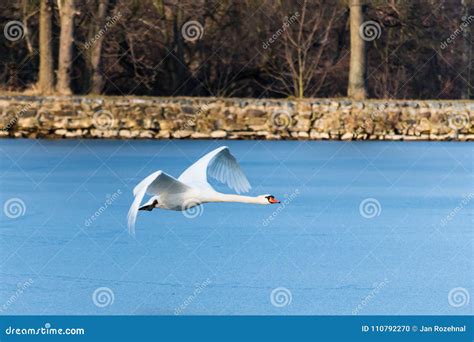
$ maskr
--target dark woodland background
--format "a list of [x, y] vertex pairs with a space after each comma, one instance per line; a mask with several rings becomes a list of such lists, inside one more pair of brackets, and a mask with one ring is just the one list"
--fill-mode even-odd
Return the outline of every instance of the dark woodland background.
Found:
[[[68, 20], [62, 21], [62, 11], [72, 13], [72, 57], [68, 64], [70, 88], [65, 93], [84, 94], [178, 96], [273, 97], [343, 97], [347, 95], [350, 55], [350, 4], [346, 1], [196, 0], [61, 0], [55, 1], [39, 0], [0, 1], [0, 30], [11, 20], [21, 21], [26, 29], [25, 36], [14, 42], [0, 37], [0, 91], [36, 93], [40, 64], [40, 9], [42, 1], [50, 8], [52, 63], [55, 79], [59, 67], [60, 29]], [[380, 38], [366, 43], [367, 74], [366, 79], [368, 96], [372, 98], [433, 98], [465, 99], [473, 98], [473, 63], [471, 26], [465, 29], [444, 48], [440, 47], [474, 11], [473, 2], [468, 0], [410, 1], [368, 1], [362, 4], [365, 21], [374, 21], [381, 26]], [[195, 41], [186, 41], [181, 34], [182, 25], [191, 20], [199, 22], [203, 28], [202, 37]], [[296, 13], [299, 19], [265, 49], [264, 44], [281, 28], [283, 22]], [[93, 44], [101, 44], [98, 48], [90, 47], [90, 42], [108, 20], [115, 16], [120, 18]], [[64, 86], [55, 91], [63, 92]]]

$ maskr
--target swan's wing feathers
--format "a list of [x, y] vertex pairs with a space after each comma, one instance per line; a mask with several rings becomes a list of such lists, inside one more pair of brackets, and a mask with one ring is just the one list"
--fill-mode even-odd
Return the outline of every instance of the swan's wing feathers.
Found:
[[225, 148], [212, 159], [208, 165], [207, 174], [220, 182], [225, 184], [238, 193], [243, 192], [248, 192], [250, 189], [250, 185], [246, 177], [234, 156], [230, 152], [228, 148]]
[[135, 198], [129, 210], [127, 217], [128, 225], [128, 229], [130, 234], [133, 235], [135, 234], [135, 225], [136, 219], [140, 205], [144, 196], [146, 192], [146, 187], [139, 189], [136, 193], [134, 189], [134, 192]]
[[145, 178], [138, 184], [134, 187], [133, 191], [133, 195], [136, 196], [137, 196], [138, 192], [142, 190], [144, 187], [146, 191], [146, 188], [162, 173], [161, 169], [160, 171], [157, 171], [151, 174]]
[[166, 193], [183, 193], [191, 188], [162, 171], [156, 171], [141, 181], [133, 190], [135, 198], [129, 210], [127, 218], [128, 218], [128, 228], [130, 233], [134, 235], [136, 217], [137, 217], [138, 210], [145, 194], [152, 195], [158, 195]]
[[146, 188], [146, 193], [150, 195], [158, 195], [163, 192], [167, 192], [178, 193], [184, 192], [189, 189], [189, 187], [173, 177], [164, 172], [160, 170], [153, 173], [148, 176], [139, 183], [133, 190], [134, 197], [144, 188]]
[[223, 146], [207, 154], [183, 172], [179, 179], [180, 181], [191, 184], [207, 184], [207, 176], [211, 177], [225, 184], [238, 193], [249, 191], [251, 187], [246, 177], [234, 156], [230, 152], [229, 148], [227, 146]]
[[151, 181], [147, 187], [146, 193], [150, 195], [159, 195], [165, 193], [173, 193], [173, 194], [186, 192], [191, 188], [178, 180], [162, 171], [159, 171], [154, 174], [157, 174], [155, 178]]

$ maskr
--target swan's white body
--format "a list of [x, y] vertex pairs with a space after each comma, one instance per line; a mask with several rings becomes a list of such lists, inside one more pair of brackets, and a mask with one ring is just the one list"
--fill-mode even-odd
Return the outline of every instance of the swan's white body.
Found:
[[[245, 175], [227, 147], [223, 146], [208, 153], [184, 171], [177, 179], [160, 170], [153, 173], [140, 182], [132, 191], [135, 197], [128, 214], [128, 224], [129, 232], [133, 235], [138, 210], [151, 210], [156, 208], [182, 211], [204, 203], [213, 202], [235, 202], [257, 204], [267, 204], [280, 203], [270, 195], [263, 195], [254, 197], [220, 193], [214, 190], [207, 180], [208, 176], [226, 184], [238, 193], [248, 192], [251, 187]], [[150, 200], [140, 207], [142, 201], [145, 194], [151, 195]]]

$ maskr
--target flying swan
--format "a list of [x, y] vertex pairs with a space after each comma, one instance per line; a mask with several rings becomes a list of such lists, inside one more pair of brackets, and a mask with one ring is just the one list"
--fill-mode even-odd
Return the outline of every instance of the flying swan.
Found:
[[[156, 208], [181, 211], [209, 202], [235, 202], [266, 205], [280, 203], [273, 195], [262, 195], [254, 197], [220, 193], [213, 189], [207, 180], [208, 176], [213, 178], [225, 184], [239, 194], [248, 192], [251, 187], [246, 177], [235, 158], [230, 152], [228, 146], [222, 146], [207, 154], [185, 170], [177, 179], [161, 170], [154, 172], [141, 181], [133, 190], [134, 200], [128, 213], [128, 227], [130, 235], [135, 233], [135, 223], [138, 210], [150, 211]], [[145, 194], [152, 196], [147, 202], [140, 206]]]

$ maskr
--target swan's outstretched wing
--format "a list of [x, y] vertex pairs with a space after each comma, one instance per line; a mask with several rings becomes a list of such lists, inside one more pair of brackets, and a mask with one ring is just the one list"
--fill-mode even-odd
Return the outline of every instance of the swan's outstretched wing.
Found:
[[207, 154], [200, 159], [183, 172], [178, 179], [184, 183], [199, 186], [209, 186], [207, 182], [207, 175], [227, 185], [238, 193], [249, 191], [251, 187], [246, 177], [235, 158], [230, 152], [228, 146], [223, 146]]
[[135, 198], [129, 210], [127, 218], [128, 218], [128, 227], [130, 235], [135, 233], [135, 223], [138, 211], [139, 208], [145, 194], [154, 195], [161, 195], [167, 193], [181, 193], [190, 189], [188, 186], [177, 180], [173, 177], [160, 170], [155, 172], [144, 179], [132, 190]]

